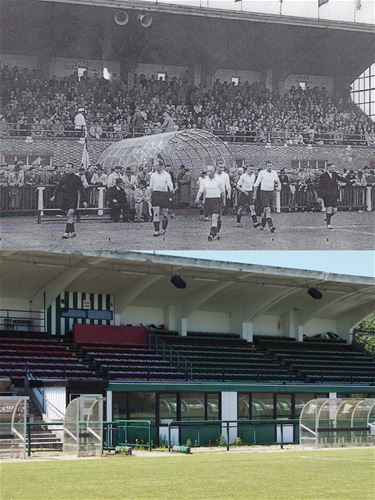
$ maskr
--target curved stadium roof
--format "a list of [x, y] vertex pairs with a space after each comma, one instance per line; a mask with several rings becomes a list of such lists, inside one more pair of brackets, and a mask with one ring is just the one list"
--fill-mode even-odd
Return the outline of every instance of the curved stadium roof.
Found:
[[130, 139], [124, 139], [109, 146], [100, 156], [99, 161], [104, 167], [108, 171], [117, 165], [124, 166], [132, 166], [148, 165], [158, 155], [162, 156], [166, 164], [177, 170], [182, 164], [189, 168], [196, 167], [202, 168], [214, 163], [216, 159], [223, 159], [227, 165], [231, 165], [234, 159], [226, 144], [217, 137], [206, 131], [193, 129], [193, 130], [177, 131]]

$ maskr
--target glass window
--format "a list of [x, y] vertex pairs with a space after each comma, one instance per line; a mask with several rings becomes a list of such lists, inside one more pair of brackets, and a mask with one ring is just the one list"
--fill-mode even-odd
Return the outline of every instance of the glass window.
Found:
[[181, 393], [181, 420], [204, 420], [205, 416], [205, 408], [204, 399], [205, 401], [204, 393], [197, 392], [195, 393]]
[[125, 420], [128, 418], [127, 413], [128, 408], [127, 407], [127, 393], [123, 392], [113, 392], [112, 395], [112, 417], [113, 421], [118, 420]]
[[155, 423], [156, 401], [156, 396], [154, 392], [130, 392], [129, 395], [129, 419], [150, 420]]
[[252, 396], [252, 419], [270, 419], [274, 418], [274, 398], [272, 393], [254, 393]]
[[276, 403], [276, 414], [277, 418], [291, 418], [292, 416], [292, 395], [290, 394], [277, 394]]
[[161, 393], [159, 396], [159, 414], [160, 424], [167, 424], [173, 420], [177, 420], [177, 394], [165, 393]]
[[250, 417], [250, 395], [247, 393], [238, 393], [238, 419], [249, 419]]
[[308, 401], [315, 399], [315, 394], [313, 393], [296, 393], [295, 396], [295, 418], [299, 417], [304, 406]]
[[220, 394], [218, 393], [208, 393], [207, 396], [207, 420], [219, 420], [220, 418]]

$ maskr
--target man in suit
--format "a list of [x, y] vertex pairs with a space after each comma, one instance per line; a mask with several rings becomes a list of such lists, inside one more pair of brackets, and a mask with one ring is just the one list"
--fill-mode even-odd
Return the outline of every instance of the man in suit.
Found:
[[62, 210], [67, 213], [67, 221], [65, 231], [62, 237], [63, 239], [74, 238], [76, 235], [74, 224], [74, 215], [80, 201], [86, 209], [89, 205], [86, 203], [84, 187], [80, 176], [76, 174], [76, 170], [74, 164], [71, 162], [67, 162], [65, 168], [65, 172], [54, 190], [53, 196], [51, 197], [50, 201], [55, 201], [56, 196], [61, 195], [60, 201], [61, 201], [60, 205]]
[[331, 221], [333, 216], [337, 213], [337, 204], [339, 197], [339, 181], [345, 180], [339, 176], [335, 171], [335, 167], [334, 163], [327, 163], [327, 165], [324, 173], [320, 175], [319, 180], [318, 194], [320, 198], [322, 198], [324, 202], [324, 206], [326, 207], [326, 216], [325, 220], [327, 229], [332, 229]]
[[107, 196], [108, 204], [111, 209], [110, 215], [112, 220], [116, 223], [120, 221], [121, 211], [123, 215], [123, 222], [125, 222], [124, 216], [124, 212], [127, 207], [127, 197], [125, 191], [123, 187], [123, 181], [120, 177], [115, 180], [115, 185], [108, 189]]

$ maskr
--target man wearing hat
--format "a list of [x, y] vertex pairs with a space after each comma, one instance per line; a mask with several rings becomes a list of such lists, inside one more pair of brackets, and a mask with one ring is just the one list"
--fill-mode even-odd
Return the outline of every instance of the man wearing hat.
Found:
[[320, 198], [322, 198], [324, 202], [324, 206], [326, 207], [326, 215], [325, 220], [327, 229], [332, 229], [331, 221], [333, 216], [337, 213], [337, 205], [339, 197], [339, 181], [345, 181], [345, 179], [341, 177], [334, 171], [335, 167], [334, 163], [327, 163], [326, 168], [324, 173], [320, 175], [319, 180], [318, 194]]
[[108, 174], [104, 173], [104, 169], [100, 164], [96, 164], [96, 172], [95, 170], [91, 179], [91, 184], [98, 187], [103, 187], [107, 186], [108, 178]]
[[122, 167], [118, 165], [116, 165], [113, 170], [108, 176], [107, 185], [108, 188], [115, 186], [116, 179], [119, 178], [123, 179], [122, 172]]
[[110, 188], [107, 193], [106, 197], [108, 201], [108, 205], [111, 210], [110, 216], [113, 221], [117, 223], [120, 221], [121, 212], [123, 217], [123, 222], [125, 222], [124, 213], [127, 207], [127, 199], [126, 194], [123, 187], [123, 181], [120, 177], [115, 180], [115, 185]]
[[62, 237], [63, 239], [74, 238], [76, 235], [74, 224], [74, 215], [79, 203], [79, 198], [86, 209], [88, 206], [85, 199], [85, 190], [81, 178], [76, 174], [74, 165], [71, 161], [65, 164], [65, 172], [61, 179], [55, 188], [53, 195], [50, 199], [51, 202], [55, 201], [56, 195], [61, 194], [61, 209], [67, 213], [67, 221], [65, 231]]
[[81, 137], [85, 137], [87, 132], [86, 121], [84, 115], [84, 109], [85, 108], [82, 107], [78, 108], [78, 109], [74, 119], [74, 127], [76, 134], [76, 136]]
[[135, 212], [135, 201], [134, 196], [135, 190], [138, 184], [136, 176], [134, 175], [130, 166], [127, 166], [123, 178], [123, 184], [127, 199], [128, 204], [126, 218], [127, 222], [134, 220]]
[[21, 188], [24, 184], [24, 174], [23, 167], [24, 163], [22, 161], [18, 161], [15, 165], [13, 171], [9, 174], [8, 178], [8, 182], [9, 190], [8, 189], [10, 200], [10, 207], [14, 209], [21, 208]]

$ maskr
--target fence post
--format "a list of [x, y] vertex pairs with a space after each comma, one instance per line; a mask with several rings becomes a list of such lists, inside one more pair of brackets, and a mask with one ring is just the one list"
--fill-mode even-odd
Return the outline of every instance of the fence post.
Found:
[[28, 450], [28, 457], [32, 456], [31, 455], [31, 425], [29, 421], [27, 424], [27, 432]]
[[148, 434], [149, 448], [150, 453], [152, 449], [151, 442], [151, 423], [152, 422], [148, 421]]
[[280, 191], [276, 191], [276, 213], [281, 213], [281, 193]]
[[281, 436], [281, 449], [283, 449], [284, 445], [283, 433], [284, 425], [283, 423], [280, 424], [281, 428], [280, 426]]
[[226, 424], [227, 441], [227, 451], [229, 451], [229, 421], [227, 421]]
[[104, 206], [104, 196], [105, 188], [103, 187], [98, 187], [98, 213], [97, 211], [98, 216], [102, 216], [104, 214], [103, 210]]
[[372, 188], [373, 187], [370, 186], [366, 187], [366, 209], [367, 211], [371, 211], [372, 209], [372, 199], [371, 201]]
[[38, 199], [38, 210], [41, 216], [43, 216], [44, 202], [44, 193], [45, 187], [43, 186], [39, 186], [37, 187]]

